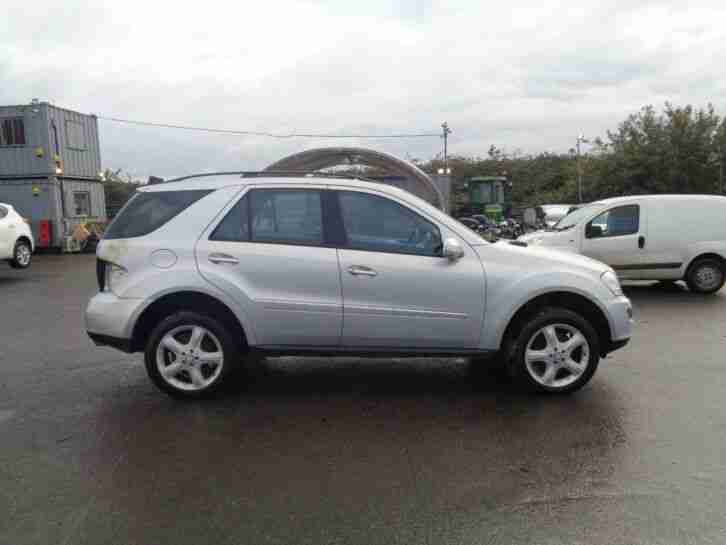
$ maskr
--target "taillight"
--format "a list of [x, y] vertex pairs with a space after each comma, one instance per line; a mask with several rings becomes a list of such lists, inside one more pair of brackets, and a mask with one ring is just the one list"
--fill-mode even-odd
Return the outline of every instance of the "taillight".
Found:
[[105, 290], [106, 272], [106, 262], [97, 258], [96, 269], [97, 280], [99, 288], [99, 291], [103, 292]]

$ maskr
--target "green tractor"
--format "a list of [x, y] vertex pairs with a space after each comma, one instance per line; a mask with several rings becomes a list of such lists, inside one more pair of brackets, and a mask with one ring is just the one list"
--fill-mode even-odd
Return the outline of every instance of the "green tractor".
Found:
[[468, 179], [469, 204], [467, 208], [470, 215], [479, 214], [483, 214], [493, 221], [499, 222], [510, 217], [512, 212], [511, 189], [511, 184], [505, 176], [477, 176]]

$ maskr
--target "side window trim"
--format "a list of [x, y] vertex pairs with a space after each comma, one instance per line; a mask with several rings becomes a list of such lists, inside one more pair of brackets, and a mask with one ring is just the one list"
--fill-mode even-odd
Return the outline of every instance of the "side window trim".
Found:
[[[243, 191], [214, 226], [206, 240], [214, 242], [229, 242], [249, 244], [267, 244], [322, 248], [337, 247], [329, 242], [327, 218], [328, 210], [326, 203], [326, 194], [331, 193], [328, 189], [317, 187], [266, 187], [252, 186]], [[297, 192], [310, 192], [319, 194], [320, 198], [321, 211], [322, 243], [315, 243], [302, 241], [282, 240], [267, 241], [263, 240], [255, 240], [253, 234], [253, 216], [252, 201], [254, 192], [271, 192], [273, 191], [282, 192], [286, 191]], [[219, 227], [242, 199], [246, 199], [246, 206], [247, 236], [246, 240], [230, 241], [216, 240], [212, 238]]]
[[[367, 249], [352, 247], [348, 241], [348, 235], [343, 217], [343, 211], [340, 202], [340, 194], [346, 192], [355, 193], [387, 200], [399, 206], [417, 218], [421, 221], [430, 225], [438, 232], [442, 247], [443, 245], [443, 238], [440, 227], [433, 221], [412, 208], [386, 195], [355, 188], [341, 188], [340, 187], [329, 190], [335, 194], [335, 198], [338, 217], [343, 234], [342, 239], [338, 248], [357, 251], [382, 253], [396, 255], [404, 255], [420, 257], [438, 258], [442, 255], [433, 255], [401, 251], [397, 251], [389, 249]], [[441, 247], [440, 251], [444, 250]]]

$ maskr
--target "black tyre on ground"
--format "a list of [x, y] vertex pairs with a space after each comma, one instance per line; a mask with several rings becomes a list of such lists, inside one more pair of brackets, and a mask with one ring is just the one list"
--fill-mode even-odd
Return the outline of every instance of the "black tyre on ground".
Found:
[[15, 245], [13, 253], [13, 258], [9, 261], [10, 267], [17, 269], [25, 269], [30, 266], [32, 259], [32, 249], [29, 243], [24, 240], [19, 240]]
[[713, 258], [704, 258], [698, 260], [689, 267], [685, 280], [690, 290], [695, 293], [704, 294], [711, 294], [720, 290], [723, 286], [726, 279], [726, 275], [723, 264], [720, 260]]
[[240, 367], [243, 350], [241, 339], [237, 339], [235, 330], [216, 318], [190, 311], [182, 311], [169, 316], [161, 321], [153, 330], [149, 336], [145, 351], [145, 363], [148, 375], [157, 387], [174, 397], [185, 399], [195, 399], [209, 397], [220, 391]]
[[546, 308], [535, 314], [525, 323], [514, 342], [510, 364], [510, 371], [515, 379], [526, 388], [534, 391], [558, 394], [568, 393], [578, 390], [588, 383], [597, 369], [600, 357], [600, 340], [593, 326], [581, 315], [568, 309], [558, 308]]

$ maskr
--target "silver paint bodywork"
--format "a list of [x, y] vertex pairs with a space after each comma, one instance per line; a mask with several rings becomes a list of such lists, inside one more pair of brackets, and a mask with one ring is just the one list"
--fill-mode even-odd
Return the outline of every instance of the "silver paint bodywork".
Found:
[[[601, 309], [609, 321], [612, 342], [630, 338], [630, 301], [611, 292], [599, 278], [611, 268], [598, 262], [575, 254], [537, 248], [524, 248], [505, 243], [489, 244], [449, 216], [412, 194], [386, 185], [354, 180], [307, 178], [240, 179], [236, 176], [217, 176], [149, 186], [141, 191], [160, 191], [190, 189], [215, 189], [151, 234], [131, 239], [101, 241], [96, 255], [102, 260], [118, 265], [126, 271], [108, 289], [91, 299], [85, 316], [89, 333], [130, 340], [139, 316], [150, 304], [169, 293], [193, 291], [215, 297], [233, 312], [244, 329], [250, 347], [285, 347], [487, 351], [499, 349], [505, 328], [517, 310], [537, 295], [553, 292], [572, 292], [586, 297]], [[240, 197], [254, 187], [340, 189], [370, 193], [392, 199], [434, 223], [441, 230], [442, 240], [455, 240], [464, 250], [460, 259], [361, 251], [342, 248], [244, 242], [220, 242], [208, 240], [211, 233]]]

